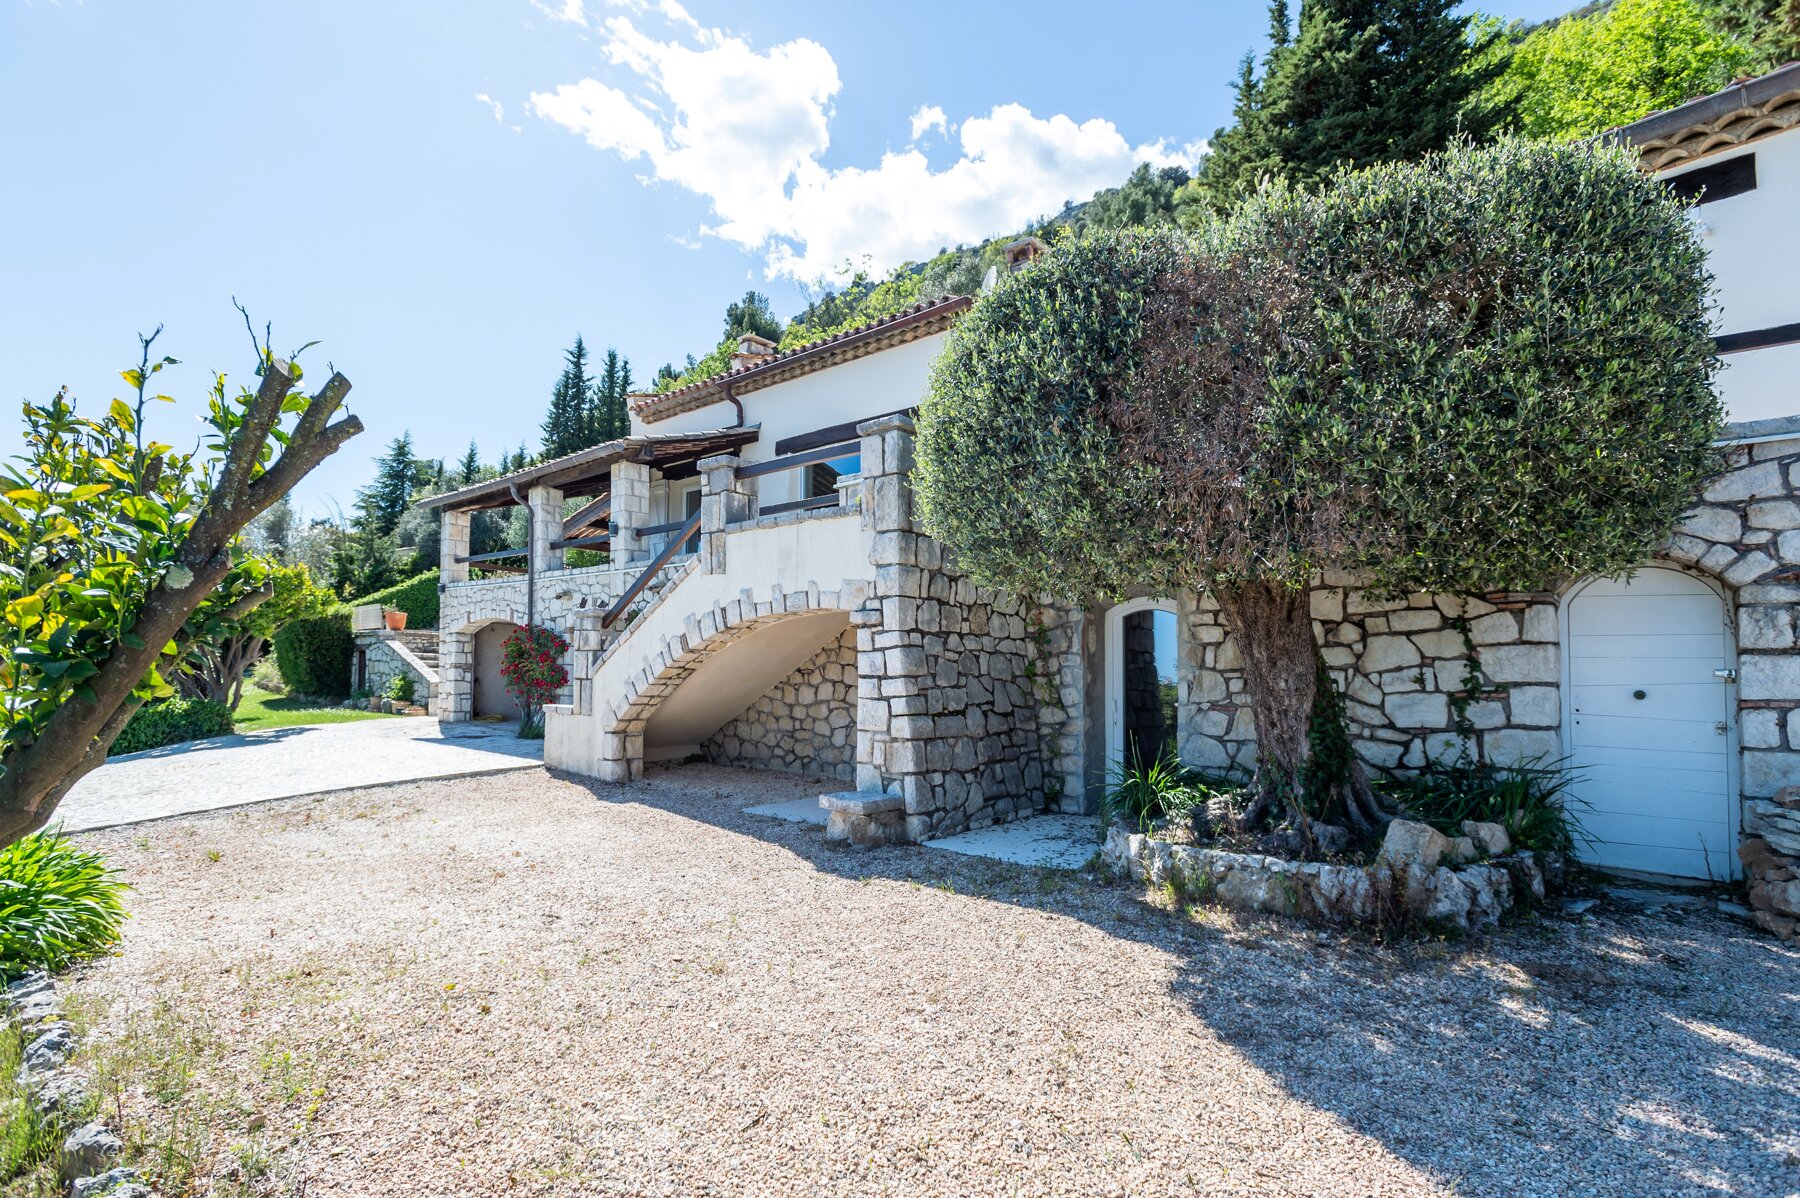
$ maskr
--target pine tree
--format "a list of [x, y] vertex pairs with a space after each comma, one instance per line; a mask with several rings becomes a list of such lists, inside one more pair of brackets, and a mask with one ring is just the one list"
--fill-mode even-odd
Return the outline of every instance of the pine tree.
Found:
[[415, 457], [410, 432], [405, 432], [390, 443], [388, 450], [378, 461], [374, 483], [356, 492], [357, 527], [379, 536], [391, 533], [415, 495], [431, 485], [434, 463]]
[[573, 345], [565, 354], [565, 366], [554, 387], [549, 409], [542, 425], [542, 447], [545, 458], [559, 457], [583, 448], [586, 432], [587, 409], [593, 381], [588, 373], [588, 354], [583, 340], [578, 334]]
[[459, 463], [457, 474], [459, 485], [466, 486], [475, 481], [476, 477], [481, 469], [478, 449], [476, 443], [472, 440]]
[[1217, 132], [1197, 184], [1215, 208], [1224, 209], [1253, 190], [1263, 174], [1279, 174], [1301, 183], [1316, 183], [1342, 165], [1404, 160], [1443, 148], [1459, 135], [1485, 141], [1504, 118], [1482, 95], [1505, 65], [1491, 50], [1501, 31], [1458, 14], [1456, 0], [1307, 0], [1301, 7], [1297, 36], [1289, 36], [1289, 10], [1284, 0], [1270, 6], [1271, 45], [1259, 76], [1247, 56], [1238, 83], [1233, 126]]
[[745, 333], [752, 333], [778, 343], [782, 334], [782, 323], [772, 312], [769, 299], [765, 294], [749, 289], [742, 299], [728, 305], [724, 320], [724, 338], [735, 339]]

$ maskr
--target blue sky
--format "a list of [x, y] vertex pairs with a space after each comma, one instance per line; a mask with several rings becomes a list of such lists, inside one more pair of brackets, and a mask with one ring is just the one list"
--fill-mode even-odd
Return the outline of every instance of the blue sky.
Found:
[[[803, 287], [850, 258], [880, 267], [1004, 230], [1119, 179], [1135, 160], [1182, 161], [1228, 117], [1237, 58], [1264, 42], [1263, 4], [1135, 3], [1124, 17], [1092, 4], [791, 2], [772, 6], [665, 0], [309, 0], [305, 3], [0, 0], [0, 401], [47, 397], [61, 383], [95, 406], [122, 391], [116, 371], [136, 362], [136, 331], [167, 325], [159, 348], [184, 362], [163, 376], [183, 404], [160, 410], [159, 436], [185, 445], [212, 368], [242, 373], [250, 351], [232, 296], [274, 327], [278, 350], [320, 339], [302, 360], [317, 383], [329, 361], [348, 374], [366, 431], [303, 484], [297, 499], [313, 515], [348, 506], [385, 442], [409, 428], [421, 453], [455, 459], [473, 438], [487, 461], [524, 441], [532, 446], [561, 353], [576, 334], [627, 353], [640, 377], [716, 342], [725, 302], [754, 285], [786, 316], [803, 304]], [[1567, 3], [1518, 0], [1493, 6], [1505, 16], [1541, 20]], [[17, 449], [17, 417], [0, 422], [0, 453]]]

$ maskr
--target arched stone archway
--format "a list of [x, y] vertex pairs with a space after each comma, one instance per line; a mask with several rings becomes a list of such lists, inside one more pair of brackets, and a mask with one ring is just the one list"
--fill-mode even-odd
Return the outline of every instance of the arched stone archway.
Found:
[[812, 587], [759, 602], [744, 596], [685, 617], [679, 631], [659, 637], [652, 648], [627, 637], [600, 659], [591, 688], [591, 710], [555, 715], [547, 729], [546, 761], [618, 783], [642, 777], [644, 760], [684, 756], [854, 623], [853, 613], [864, 604], [864, 590], [824, 591]]

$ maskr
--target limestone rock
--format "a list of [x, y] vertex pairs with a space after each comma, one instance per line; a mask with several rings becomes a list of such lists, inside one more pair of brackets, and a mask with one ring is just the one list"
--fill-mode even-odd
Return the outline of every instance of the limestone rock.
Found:
[[49, 1073], [61, 1067], [75, 1051], [76, 1045], [70, 1025], [65, 1022], [58, 1022], [46, 1026], [24, 1049], [19, 1074], [21, 1078], [37, 1073]]
[[123, 1150], [123, 1143], [102, 1123], [95, 1121], [82, 1125], [69, 1135], [62, 1145], [58, 1160], [59, 1172], [64, 1179], [71, 1180], [104, 1174]]
[[1471, 837], [1466, 835], [1450, 838], [1449, 858], [1453, 864], [1465, 864], [1475, 861], [1479, 854], [1475, 843]]
[[1466, 820], [1461, 823], [1461, 830], [1469, 837], [1482, 852], [1489, 856], [1503, 856], [1511, 850], [1510, 836], [1501, 824]]
[[138, 1174], [130, 1167], [118, 1167], [97, 1176], [82, 1177], [75, 1180], [71, 1190], [71, 1198], [151, 1198], [152, 1190], [137, 1181]]
[[1542, 902], [1547, 895], [1546, 875], [1540, 867], [1535, 854], [1529, 851], [1524, 851], [1497, 859], [1492, 864], [1506, 870], [1510, 878], [1510, 895], [1515, 902]]
[[1430, 825], [1414, 821], [1396, 820], [1390, 823], [1377, 858], [1378, 862], [1385, 863], [1397, 873], [1403, 873], [1409, 866], [1417, 865], [1428, 872], [1437, 868], [1451, 847], [1448, 839]]
[[1473, 893], [1458, 872], [1441, 866], [1433, 872], [1424, 886], [1409, 886], [1409, 903], [1424, 919], [1465, 929], [1469, 926], [1470, 909], [1474, 898]]

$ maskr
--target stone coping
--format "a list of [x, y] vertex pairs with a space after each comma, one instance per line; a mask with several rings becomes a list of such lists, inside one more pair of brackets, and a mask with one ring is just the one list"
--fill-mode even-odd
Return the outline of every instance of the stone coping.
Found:
[[866, 815], [902, 810], [904, 806], [904, 796], [877, 792], [838, 792], [821, 795], [820, 803], [827, 811]]
[[1170, 885], [1185, 896], [1214, 901], [1234, 910], [1267, 912], [1332, 925], [1380, 925], [1410, 918], [1463, 930], [1493, 926], [1508, 909], [1540, 903], [1561, 876], [1561, 862], [1523, 850], [1473, 864], [1427, 868], [1416, 862], [1400, 869], [1382, 860], [1370, 866], [1301, 861], [1174, 843], [1113, 826], [1102, 848], [1103, 860], [1118, 873], [1151, 886]]
[[834, 507], [825, 507], [810, 509], [799, 509], [767, 515], [760, 515], [751, 519], [727, 525], [723, 531], [728, 534], [779, 527], [815, 521], [846, 518], [859, 516], [860, 512], [855, 506], [841, 504]]

